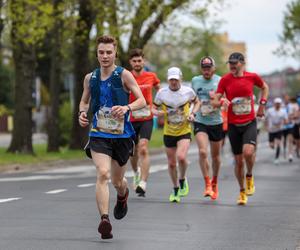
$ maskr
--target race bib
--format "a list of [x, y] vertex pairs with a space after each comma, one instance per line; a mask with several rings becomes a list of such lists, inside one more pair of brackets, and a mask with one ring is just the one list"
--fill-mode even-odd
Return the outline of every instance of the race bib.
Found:
[[116, 118], [112, 116], [111, 112], [111, 108], [105, 107], [104, 107], [100, 109], [97, 114], [97, 127], [96, 129], [102, 132], [114, 134], [123, 134], [124, 128], [124, 117], [120, 118]]
[[143, 108], [138, 110], [132, 111], [132, 114], [133, 118], [145, 118], [150, 116], [151, 114], [150, 105], [147, 105], [147, 106]]
[[185, 120], [185, 115], [183, 109], [184, 108], [178, 108], [176, 109], [172, 108], [168, 108], [167, 111], [168, 123], [171, 124], [176, 124], [174, 125], [182, 124]]
[[202, 101], [200, 108], [201, 115], [203, 116], [207, 116], [214, 112], [215, 110], [212, 105], [211, 105], [209, 100], [205, 100], [207, 101]]
[[249, 97], [237, 97], [233, 99], [232, 98], [231, 104], [232, 102], [232, 110], [235, 115], [247, 115], [251, 113], [251, 98]]

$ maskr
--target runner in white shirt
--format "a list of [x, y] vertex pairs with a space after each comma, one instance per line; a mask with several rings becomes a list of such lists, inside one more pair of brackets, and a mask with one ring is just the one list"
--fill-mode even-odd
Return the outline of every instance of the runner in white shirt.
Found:
[[283, 133], [284, 124], [286, 124], [288, 120], [288, 116], [286, 110], [281, 107], [282, 102], [281, 98], [275, 98], [274, 101], [274, 106], [267, 110], [266, 117], [267, 127], [269, 134], [269, 144], [272, 149], [276, 148], [276, 151], [274, 163], [277, 164], [279, 163], [280, 148], [281, 142], [282, 133]]

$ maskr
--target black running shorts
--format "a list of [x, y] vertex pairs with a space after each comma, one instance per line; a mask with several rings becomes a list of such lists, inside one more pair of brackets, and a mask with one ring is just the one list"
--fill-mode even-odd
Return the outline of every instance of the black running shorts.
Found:
[[252, 144], [256, 146], [257, 132], [257, 127], [256, 120], [254, 120], [249, 123], [242, 125], [229, 124], [228, 135], [230, 142], [233, 154], [236, 155], [242, 154], [243, 150], [243, 145], [246, 144]]
[[222, 140], [224, 137], [223, 129], [222, 126], [223, 126], [222, 124], [214, 125], [206, 125], [201, 123], [195, 122], [194, 123], [194, 134], [195, 136], [198, 132], [202, 132], [207, 134], [209, 139], [209, 141], [213, 141], [216, 142]]
[[183, 135], [177, 136], [164, 135], [164, 143], [165, 147], [169, 148], [176, 147], [177, 147], [177, 142], [183, 139], [187, 139], [191, 140], [191, 133], [188, 133]]
[[106, 138], [90, 137], [89, 141], [85, 148], [86, 153], [89, 158], [93, 158], [91, 156], [91, 150], [98, 153], [102, 153], [107, 155], [111, 157], [113, 159], [117, 161], [120, 166], [124, 166], [127, 162], [130, 156], [132, 156], [134, 151], [134, 141], [130, 138]]
[[142, 138], [150, 140], [151, 138], [153, 126], [153, 119], [150, 120], [144, 121], [142, 121], [132, 122], [133, 127], [136, 135], [134, 140], [136, 145], [137, 143], [138, 145], [139, 139], [143, 139]]
[[277, 131], [279, 132], [275, 132], [269, 133], [269, 142], [272, 143], [273, 143], [275, 139], [281, 140], [283, 132], [282, 134], [282, 131]]
[[295, 124], [293, 130], [293, 135], [294, 139], [300, 139], [300, 130], [299, 132], [300, 128], [300, 124]]

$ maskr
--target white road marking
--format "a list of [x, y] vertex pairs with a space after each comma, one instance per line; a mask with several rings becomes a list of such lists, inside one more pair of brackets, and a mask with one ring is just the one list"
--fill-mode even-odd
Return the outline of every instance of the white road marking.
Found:
[[44, 193], [49, 194], [56, 194], [61, 193], [67, 191], [67, 189], [59, 189], [55, 190], [52, 190]]
[[78, 188], [82, 188], [95, 186], [95, 183], [86, 183], [88, 184], [83, 184], [77, 185]]
[[21, 197], [18, 197], [14, 198], [10, 198], [4, 199], [0, 199], [0, 203], [11, 202], [9, 201], [14, 201], [22, 199]]

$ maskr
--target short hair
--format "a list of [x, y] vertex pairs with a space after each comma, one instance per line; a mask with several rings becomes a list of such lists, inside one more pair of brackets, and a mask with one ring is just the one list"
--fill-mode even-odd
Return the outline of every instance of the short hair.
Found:
[[134, 57], [144, 57], [144, 54], [142, 49], [136, 48], [134, 49], [132, 49], [129, 54], [129, 59], [132, 59]]
[[97, 47], [100, 43], [109, 44], [113, 44], [114, 47], [117, 48], [117, 40], [113, 37], [108, 35], [104, 35], [97, 38]]

